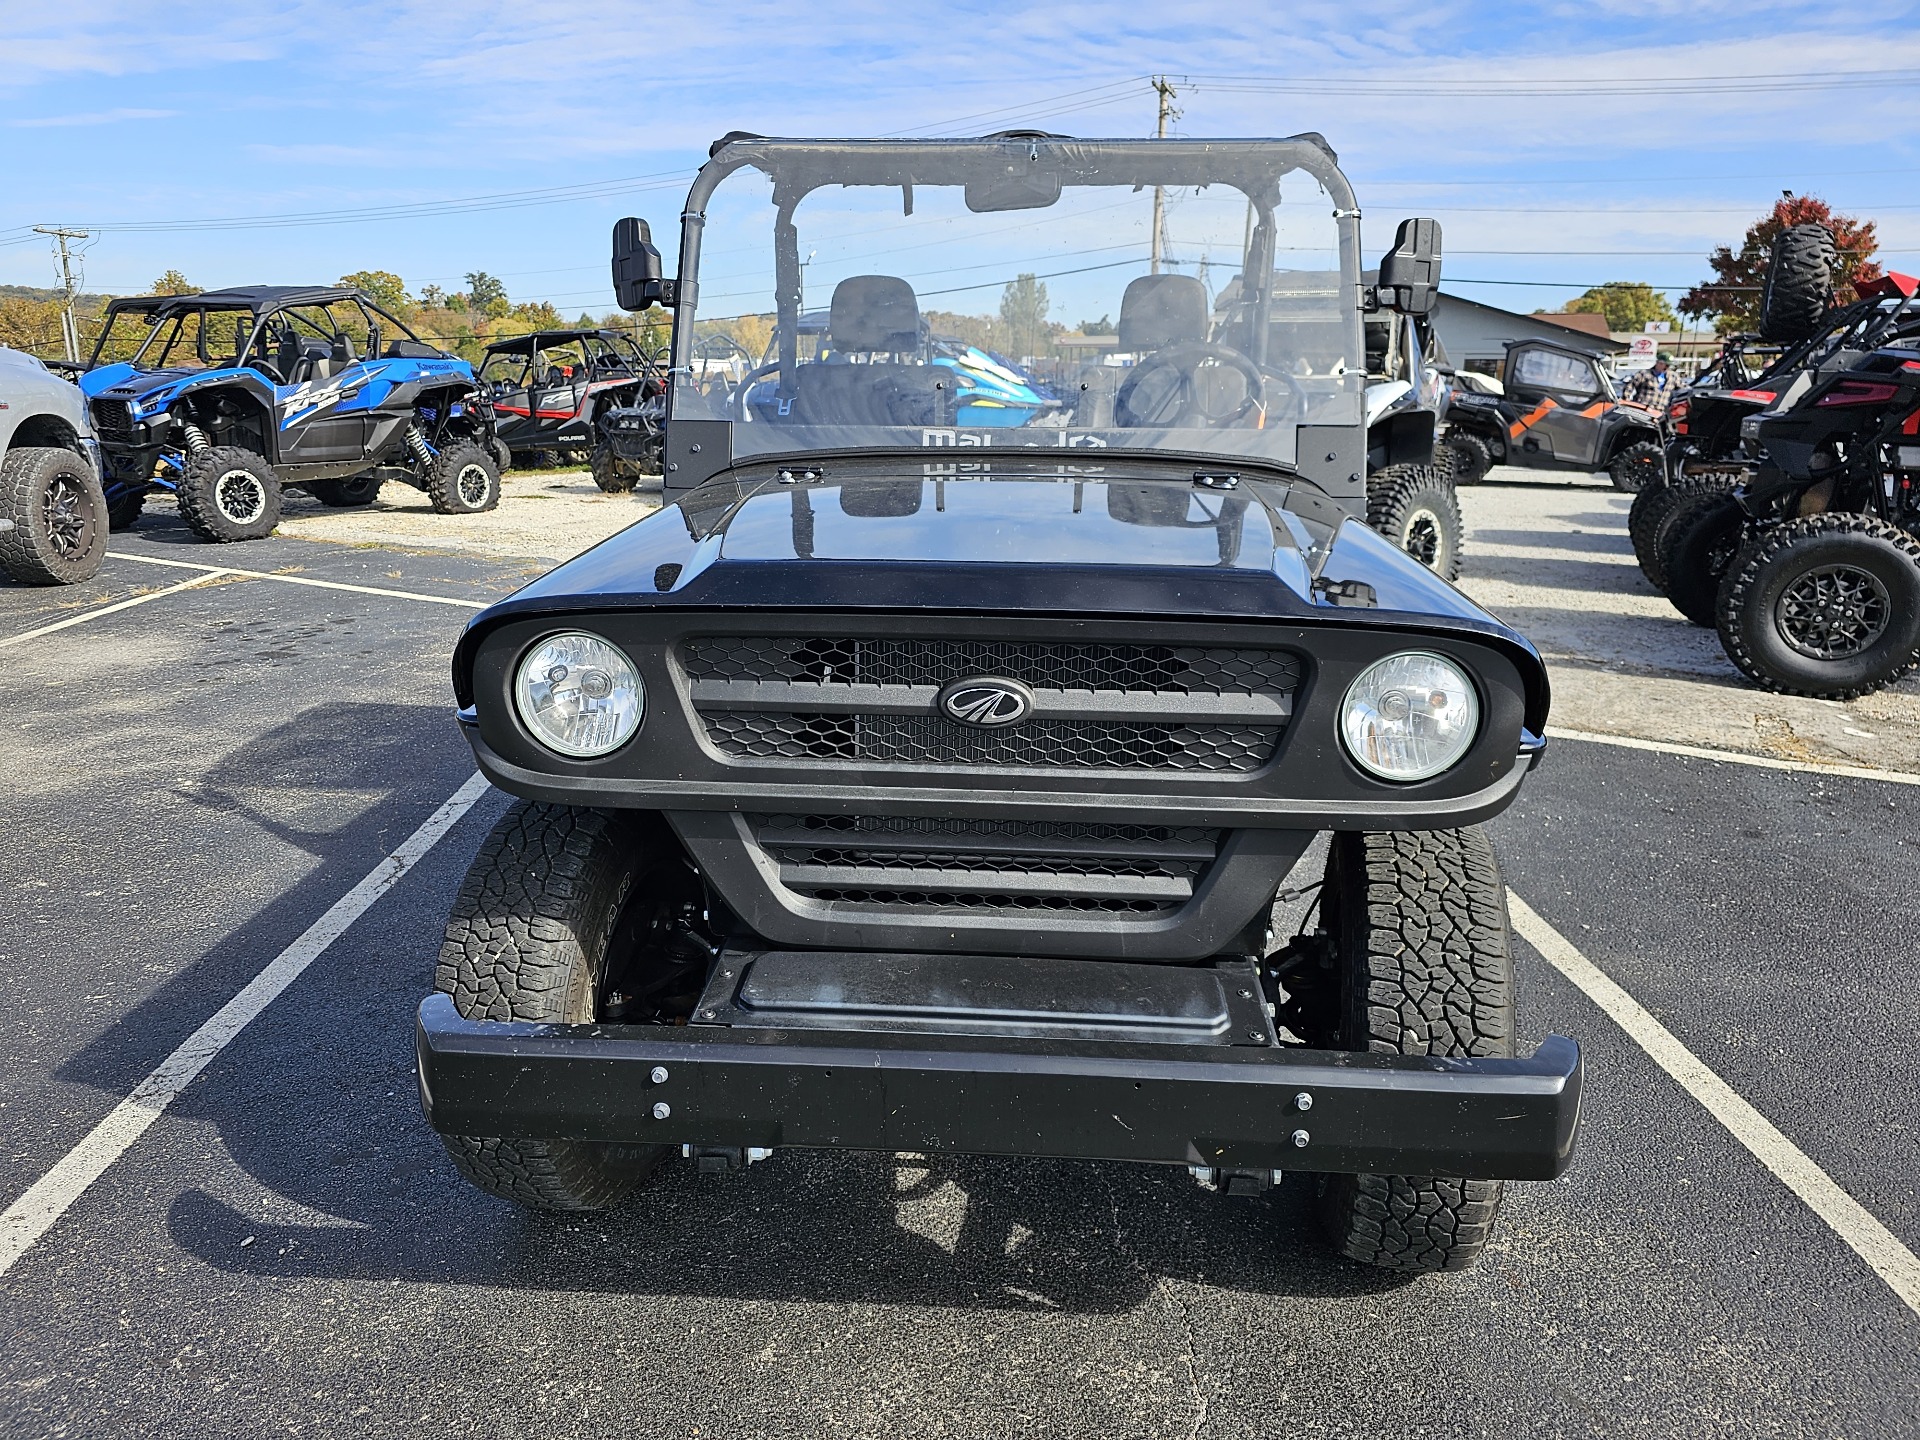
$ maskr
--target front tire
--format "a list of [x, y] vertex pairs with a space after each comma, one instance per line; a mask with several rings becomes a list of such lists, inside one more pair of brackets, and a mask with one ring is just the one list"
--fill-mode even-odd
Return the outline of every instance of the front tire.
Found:
[[[585, 810], [521, 800], [499, 821], [471, 865], [453, 906], [436, 971], [436, 989], [451, 996], [458, 1013], [469, 1019], [583, 1024], [597, 1019], [617, 925], [658, 850], [640, 824], [623, 812]], [[580, 1141], [447, 1135], [441, 1137], [460, 1172], [478, 1188], [531, 1209], [550, 1211], [599, 1210], [615, 1205], [632, 1193], [670, 1152], [667, 1146], [628, 1146]]]
[[[1482, 829], [1477, 828], [1368, 834], [1338, 831], [1333, 837], [1322, 896], [1327, 928], [1333, 937], [1341, 984], [1339, 1042], [1343, 1049], [1376, 1053], [1509, 1058], [1516, 1053], [1513, 973], [1504, 885], [1493, 847]], [[1327, 1234], [1340, 1253], [1362, 1263], [1406, 1274], [1469, 1268], [1488, 1244], [1505, 1190], [1501, 1181], [1442, 1177], [1328, 1175], [1322, 1181], [1319, 1212]]]
[[1402, 465], [1385, 468], [1368, 479], [1367, 524], [1449, 582], [1458, 576], [1463, 527], [1457, 497], [1451, 481], [1434, 465]]
[[1727, 656], [1751, 682], [1770, 691], [1830, 700], [1849, 700], [1878, 690], [1920, 665], [1920, 545], [1909, 534], [1872, 516], [1834, 511], [1791, 520], [1745, 546], [1729, 571], [1718, 601], [1718, 629]]
[[1739, 478], [1736, 474], [1709, 474], [1678, 479], [1672, 482], [1643, 489], [1635, 497], [1629, 510], [1628, 531], [1638, 565], [1651, 585], [1664, 593], [1666, 588], [1666, 573], [1661, 556], [1661, 539], [1676, 507], [1691, 494], [1726, 493], [1733, 489]]
[[84, 582], [98, 573], [106, 557], [109, 531], [108, 506], [93, 467], [73, 451], [56, 447], [23, 447], [7, 452], [0, 464], [0, 516], [12, 520], [12, 528], [0, 532], [0, 569], [17, 582], [36, 585], [64, 585]]
[[1469, 485], [1483, 482], [1492, 467], [1493, 461], [1491, 449], [1482, 437], [1466, 431], [1450, 430], [1443, 439], [1441, 447], [1450, 453], [1453, 479], [1457, 485]]
[[1642, 441], [1628, 447], [1616, 455], [1609, 468], [1609, 476], [1614, 487], [1621, 492], [1638, 494], [1648, 488], [1664, 485], [1666, 478], [1664, 447], [1653, 441]]
[[175, 492], [180, 514], [191, 529], [203, 539], [217, 543], [233, 543], [261, 539], [271, 534], [281, 519], [282, 495], [280, 482], [265, 458], [241, 447], [212, 447], [191, 458]]
[[473, 442], [460, 442], [449, 446], [436, 456], [427, 474], [425, 488], [435, 510], [443, 514], [474, 514], [492, 510], [498, 505], [501, 494], [500, 473], [489, 452]]
[[608, 445], [600, 444], [593, 449], [590, 461], [590, 469], [596, 486], [604, 492], [611, 494], [627, 493], [633, 490], [637, 483], [637, 474], [624, 462], [617, 459]]
[[128, 487], [116, 496], [107, 499], [107, 512], [109, 529], [113, 532], [120, 532], [134, 528], [144, 509], [146, 490]]
[[1658, 539], [1659, 561], [1664, 577], [1666, 594], [1675, 608], [1693, 624], [1709, 628], [1716, 624], [1718, 596], [1722, 580], [1739, 547], [1744, 531], [1745, 515], [1732, 493], [1723, 489], [1702, 488], [1679, 500], [1670, 513]]

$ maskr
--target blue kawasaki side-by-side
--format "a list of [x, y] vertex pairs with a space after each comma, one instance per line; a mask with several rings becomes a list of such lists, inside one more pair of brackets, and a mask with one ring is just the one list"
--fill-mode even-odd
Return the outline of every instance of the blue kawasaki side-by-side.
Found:
[[498, 504], [500, 479], [491, 407], [467, 363], [429, 344], [359, 291], [336, 287], [254, 286], [187, 295], [136, 297], [113, 302], [88, 368], [80, 378], [102, 446], [104, 487], [115, 529], [131, 525], [154, 489], [174, 491], [184, 520], [205, 539], [224, 542], [263, 538], [279, 523], [282, 485], [305, 485], [326, 505], [369, 504], [383, 482], [396, 479], [422, 489], [442, 513], [474, 513]]

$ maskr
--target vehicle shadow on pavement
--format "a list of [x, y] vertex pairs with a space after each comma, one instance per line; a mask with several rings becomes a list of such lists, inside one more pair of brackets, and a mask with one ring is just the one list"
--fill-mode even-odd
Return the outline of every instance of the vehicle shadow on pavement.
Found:
[[1616, 524], [1610, 531], [1571, 530], [1547, 532], [1499, 529], [1472, 529], [1468, 535], [1468, 544], [1479, 542], [1543, 551], [1572, 551], [1628, 557], [1632, 555], [1631, 540]]
[[[743, 1174], [704, 1178], [681, 1168], [615, 1212], [571, 1216], [531, 1215], [465, 1190], [442, 1161], [421, 1204], [367, 1216], [366, 1223], [311, 1226], [262, 1223], [201, 1189], [178, 1194], [168, 1215], [169, 1234], [179, 1247], [227, 1274], [286, 1280], [314, 1278], [654, 1296], [877, 1304], [963, 1309], [1118, 1313], [1147, 1304], [1164, 1277], [1263, 1294], [1326, 1298], [1372, 1295], [1401, 1288], [1408, 1281], [1332, 1257], [1314, 1231], [1314, 1177], [1299, 1177], [1257, 1199], [1202, 1192], [1182, 1170], [942, 1156], [912, 1167], [924, 1176], [901, 1184], [901, 1163], [891, 1156], [788, 1152]], [[290, 1158], [271, 1178], [310, 1190], [310, 1164]]]
[[238, 870], [232, 881], [252, 915], [176, 970], [57, 1068], [59, 1079], [95, 1086], [117, 1099], [126, 1094], [177, 1045], [401, 842], [472, 770], [471, 756], [440, 706], [340, 701], [300, 710], [255, 738], [244, 739], [224, 755], [202, 759], [167, 791], [204, 818], [168, 822], [168, 844], [201, 847], [214, 858], [231, 851]]

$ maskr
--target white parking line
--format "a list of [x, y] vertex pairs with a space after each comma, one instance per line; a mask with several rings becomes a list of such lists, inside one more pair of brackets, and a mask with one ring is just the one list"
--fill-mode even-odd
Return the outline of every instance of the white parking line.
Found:
[[109, 558], [175, 568], [217, 570], [221, 573], [310, 587], [417, 601], [474, 610], [482, 609], [489, 602], [470, 600], [376, 587], [321, 580], [308, 577], [225, 567], [202, 566], [193, 563], [122, 552], [109, 552]]
[[1756, 1109], [1715, 1074], [1652, 1015], [1513, 892], [1507, 892], [1513, 928], [1626, 1031], [1631, 1038], [1871, 1267], [1909, 1308], [1920, 1315], [1920, 1259]]
[[485, 793], [489, 782], [475, 773], [387, 858], [330, 908], [140, 1082], [130, 1095], [0, 1216], [0, 1275], [4, 1275], [59, 1218], [151, 1125], [224, 1048], [346, 930], [421, 859]]
[[215, 567], [205, 567], [207, 572], [194, 579], [157, 591], [75, 614], [65, 619], [0, 640], [0, 648], [6, 648], [21, 643], [208, 583], [223, 576], [242, 573]]
[[1549, 725], [1547, 731], [1548, 739], [1564, 739], [1792, 772], [1808, 773], [1920, 786], [1920, 774], [1825, 762], [1784, 760], [1706, 747], [1567, 729]]

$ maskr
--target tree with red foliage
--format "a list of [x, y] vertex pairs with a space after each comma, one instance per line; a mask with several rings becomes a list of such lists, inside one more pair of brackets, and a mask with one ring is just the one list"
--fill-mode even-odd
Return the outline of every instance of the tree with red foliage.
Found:
[[1836, 280], [1836, 299], [1843, 304], [1857, 298], [1852, 287], [1879, 277], [1882, 269], [1872, 258], [1877, 246], [1876, 223], [1835, 214], [1827, 203], [1813, 196], [1796, 196], [1788, 192], [1772, 206], [1772, 211], [1749, 227], [1738, 250], [1718, 246], [1707, 259], [1716, 277], [1693, 287], [1677, 303], [1680, 314], [1698, 318], [1713, 316], [1719, 333], [1750, 332], [1758, 329], [1761, 290], [1774, 238], [1783, 228], [1806, 223], [1824, 224], [1834, 232], [1840, 259]]

